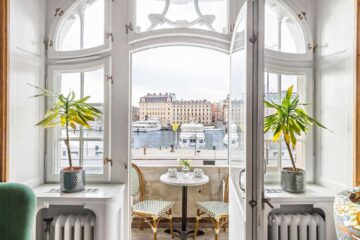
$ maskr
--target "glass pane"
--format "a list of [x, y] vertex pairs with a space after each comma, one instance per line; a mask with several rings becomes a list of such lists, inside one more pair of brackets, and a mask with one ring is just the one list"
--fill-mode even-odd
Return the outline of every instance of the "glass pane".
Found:
[[[278, 103], [279, 101], [279, 92], [278, 94], [279, 88], [279, 75], [277, 74], [266, 72], [265, 75], [265, 83], [264, 94], [265, 92], [264, 98], [266, 101]], [[270, 112], [266, 112], [265, 115], [271, 114], [270, 113]]]
[[101, 141], [84, 141], [83, 146], [83, 166], [87, 174], [102, 174], [103, 172], [103, 142]]
[[279, 17], [277, 12], [276, 5], [272, 4], [268, 1], [266, 1], [265, 8], [265, 48], [268, 49], [278, 51], [279, 49]]
[[299, 96], [299, 98], [302, 103], [306, 103], [306, 86], [305, 81], [306, 77], [303, 75], [281, 75], [281, 83], [282, 99], [285, 95], [287, 90], [290, 86], [293, 86], [293, 95], [294, 97], [297, 93]]
[[[58, 147], [59, 145], [59, 151], [58, 151], [60, 162], [60, 169], [64, 168], [69, 166], [68, 153], [67, 148], [64, 142], [65, 141], [60, 141]], [[70, 141], [70, 146], [73, 166], [79, 166], [80, 164], [80, 153], [79, 142], [77, 141]]]
[[105, 22], [105, 0], [87, 0], [85, 1], [78, 1], [78, 3], [69, 15], [63, 15], [66, 17], [62, 21], [59, 28], [56, 41], [56, 51], [71, 51], [85, 49], [100, 46], [104, 44], [105, 30], [104, 32]]
[[[72, 138], [79, 138], [80, 136], [80, 128], [77, 124], [77, 129], [75, 131], [70, 128], [69, 129], [69, 137]], [[61, 138], [66, 138], [66, 131], [65, 127], [63, 128], [61, 128]]]
[[[133, 54], [132, 61], [132, 105], [133, 109], [132, 136], [133, 159], [138, 160], [142, 159], [151, 161], [157, 159], [176, 160], [177, 158], [216, 161], [220, 164], [227, 164], [227, 141], [225, 127], [229, 117], [222, 112], [229, 112], [228, 87], [226, 81], [229, 76], [229, 56], [220, 52], [198, 47], [182, 46], [169, 46], [167, 47], [155, 48]], [[217, 108], [217, 113], [212, 116], [211, 107]], [[236, 113], [242, 108], [237, 107]]]
[[84, 96], [90, 96], [89, 102], [94, 103], [103, 103], [104, 101], [104, 70], [103, 68], [92, 71], [84, 72]]
[[[83, 131], [83, 137], [86, 138], [91, 138], [102, 139], [104, 135], [104, 131], [103, 118], [99, 118], [95, 120], [97, 121], [90, 122], [91, 129], [84, 128]], [[102, 111], [103, 111], [103, 107], [95, 106], [97, 108]]]
[[281, 24], [281, 50], [282, 52], [295, 53], [304, 53], [306, 52], [305, 47], [305, 42], [304, 35], [301, 28], [298, 23], [294, 18], [290, 17], [283, 17]]
[[80, 92], [81, 86], [81, 73], [77, 72], [78, 73], [61, 73], [60, 76], [60, 92], [66, 97], [71, 91], [75, 91], [74, 92], [77, 100], [78, 98], [79, 100], [81, 91]]
[[[306, 147], [305, 149], [306, 144], [303, 142], [297, 142], [295, 150], [293, 153], [293, 155], [295, 162], [297, 168], [300, 168], [305, 169], [306, 165], [305, 167]], [[287, 149], [285, 142], [282, 142], [281, 145], [281, 149], [282, 167], [292, 167], [290, 156], [290, 155]]]
[[281, 158], [279, 154], [280, 150], [280, 143], [276, 142], [273, 142], [271, 139], [265, 138], [266, 140], [264, 146], [264, 152], [266, 164], [268, 166], [278, 166]]
[[105, 34], [104, 25], [104, 15], [105, 11], [104, 6], [104, 0], [98, 0], [94, 2], [90, 4], [89, 4], [85, 10], [84, 17], [84, 44], [83, 48], [85, 49], [94, 47], [99, 46], [104, 44], [104, 38]]
[[[244, 205], [245, 203], [245, 198], [242, 191], [246, 188], [246, 172], [244, 172], [247, 164], [246, 161], [246, 133], [247, 129], [246, 118], [247, 111], [246, 106], [246, 97], [248, 93], [246, 93], [248, 72], [246, 66], [247, 49], [245, 47], [245, 43], [244, 39], [245, 31], [243, 27], [247, 19], [246, 13], [247, 8], [247, 4], [244, 4], [239, 15], [243, 22], [239, 24], [239, 28], [235, 30], [236, 35], [234, 45], [235, 47], [231, 55], [231, 66], [230, 89], [230, 107], [231, 111], [229, 114], [228, 133], [229, 150], [229, 161], [231, 174], [234, 183], [239, 183], [234, 185], [237, 191], [236, 192]], [[234, 144], [232, 143], [235, 138]]]
[[272, 50], [290, 53], [306, 53], [306, 49], [305, 36], [303, 31], [298, 21], [290, 11], [283, 5], [279, 1], [273, 0], [267, 0], [265, 6], [265, 47]]
[[215, 0], [211, 1], [205, 0], [136, 0], [136, 19], [137, 31], [141, 32], [159, 29], [174, 28], [190, 28], [203, 29], [211, 31], [214, 31], [226, 34], [228, 31], [228, 0]]
[[77, 50], [81, 48], [81, 22], [79, 14], [77, 12], [73, 12], [75, 13], [70, 14], [60, 27], [58, 41], [58, 50], [61, 51], [68, 51]]

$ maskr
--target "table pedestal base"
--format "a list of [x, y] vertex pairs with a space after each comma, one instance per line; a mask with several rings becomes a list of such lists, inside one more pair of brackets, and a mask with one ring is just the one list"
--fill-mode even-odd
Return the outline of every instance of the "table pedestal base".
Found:
[[[173, 229], [175, 237], [180, 237], [181, 240], [185, 240], [189, 237], [193, 237], [194, 233], [194, 230], [184, 230], [186, 231], [179, 229]], [[198, 230], [197, 236], [200, 236], [205, 234], [205, 232], [203, 230], [199, 229]], [[170, 234], [170, 229], [166, 229], [165, 231], [166, 233]]]

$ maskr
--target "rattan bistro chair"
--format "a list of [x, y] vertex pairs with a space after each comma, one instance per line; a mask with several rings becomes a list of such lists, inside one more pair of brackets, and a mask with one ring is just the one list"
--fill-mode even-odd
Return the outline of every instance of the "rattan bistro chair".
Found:
[[214, 224], [215, 232], [215, 240], [218, 240], [218, 236], [221, 228], [224, 228], [224, 231], [226, 231], [226, 224], [229, 218], [229, 207], [228, 203], [229, 187], [229, 178], [228, 175], [225, 179], [225, 184], [223, 194], [223, 201], [210, 201], [198, 202], [195, 204], [197, 209], [196, 223], [195, 225], [194, 238], [195, 240], [198, 232], [199, 225], [199, 221], [204, 217], [209, 217]]
[[[132, 216], [141, 218], [144, 221], [149, 224], [154, 234], [154, 240], [158, 239], [157, 238], [157, 228], [159, 221], [165, 218], [169, 220], [169, 227], [172, 239], [174, 239], [173, 227], [172, 218], [172, 209], [175, 203], [174, 202], [157, 200], [144, 200], [144, 180], [141, 172], [139, 168], [134, 164], [132, 164], [131, 173], [131, 196], [134, 197], [140, 194], [140, 201], [132, 205]], [[142, 222], [140, 225], [140, 230], [142, 227]]]

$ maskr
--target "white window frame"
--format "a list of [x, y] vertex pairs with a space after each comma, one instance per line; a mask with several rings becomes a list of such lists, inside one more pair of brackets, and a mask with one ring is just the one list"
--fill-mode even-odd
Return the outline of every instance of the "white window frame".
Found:
[[[305, 94], [306, 92], [304, 102], [311, 104], [304, 107], [310, 116], [314, 116], [314, 86], [313, 67], [302, 67], [279, 65], [275, 65], [267, 63], [265, 65], [265, 72], [283, 75], [301, 75], [305, 76], [305, 87], [306, 85]], [[308, 133], [305, 136], [304, 142], [306, 143], [305, 162], [306, 178], [307, 182], [314, 182], [315, 162], [314, 151], [315, 147], [314, 130], [310, 129]], [[265, 177], [265, 182], [279, 182], [281, 169], [281, 166], [277, 166], [276, 170], [271, 170], [271, 166], [266, 172]]]
[[[306, 79], [306, 97], [305, 101], [312, 104], [311, 105], [304, 107], [311, 116], [314, 116], [315, 107], [314, 102], [315, 98], [314, 93], [314, 54], [313, 49], [310, 49], [305, 45], [306, 53], [289, 53], [267, 49], [264, 49], [265, 67], [265, 72], [269, 72], [277, 74], [290, 75], [304, 75]], [[306, 181], [310, 183], [314, 182], [315, 164], [315, 134], [312, 128], [305, 137], [306, 147], [305, 161]], [[313, 38], [306, 18], [300, 19], [298, 16], [303, 10], [300, 6], [291, 0], [277, 0], [291, 14], [301, 27], [301, 29], [305, 39], [305, 43], [313, 44]], [[280, 167], [275, 171], [266, 171], [264, 178], [265, 183], [280, 183], [280, 176], [281, 168]]]
[[314, 55], [313, 50], [308, 47], [313, 44], [313, 40], [310, 28], [307, 21], [305, 17], [303, 19], [299, 19], [298, 14], [304, 10], [296, 4], [290, 0], [284, 1], [286, 0], [277, 0], [282, 7], [286, 8], [291, 15], [298, 23], [304, 35], [305, 44], [308, 44], [305, 47], [306, 53], [289, 53], [267, 49], [265, 47], [265, 59], [272, 59], [275, 61], [277, 61], [300, 62], [298, 61], [305, 62], [312, 61]]
[[[104, 92], [103, 121], [104, 125], [103, 154], [103, 159], [107, 158], [111, 159], [111, 133], [110, 135], [111, 121], [110, 105], [111, 97], [111, 81], [107, 80], [107, 76], [111, 76], [111, 58], [107, 57], [99, 60], [84, 63], [70, 64], [72, 63], [51, 65], [48, 66], [48, 75], [47, 88], [58, 92], [60, 85], [59, 77], [61, 73], [84, 72], [102, 68], [104, 69]], [[46, 182], [58, 182], [60, 178], [60, 174], [55, 172], [57, 171], [59, 165], [58, 152], [58, 144], [57, 128], [48, 129], [46, 136], [47, 136], [46, 173]], [[86, 177], [88, 182], [110, 182], [110, 171], [111, 166], [108, 164], [104, 164], [103, 174], [87, 174]], [[50, 104], [55, 100], [53, 99], [48, 99]]]
[[48, 40], [48, 59], [65, 59], [83, 57], [89, 56], [102, 53], [111, 50], [112, 46], [111, 11], [112, 0], [104, 0], [105, 5], [104, 6], [104, 44], [96, 47], [84, 49], [69, 51], [60, 51], [56, 50], [58, 42], [57, 41], [60, 28], [61, 29], [63, 21], [69, 16], [74, 8], [76, 8], [80, 1], [69, 0], [59, 7], [60, 11], [61, 10], [65, 12], [60, 16], [54, 16], [54, 20], [50, 28]]

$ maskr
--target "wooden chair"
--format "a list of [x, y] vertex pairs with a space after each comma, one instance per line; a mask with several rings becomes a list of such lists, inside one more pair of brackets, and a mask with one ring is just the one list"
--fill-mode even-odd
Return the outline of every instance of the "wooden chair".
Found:
[[[172, 216], [172, 209], [175, 203], [175, 202], [156, 200], [144, 200], [144, 180], [141, 172], [139, 168], [134, 164], [132, 164], [131, 173], [131, 180], [130, 189], [132, 198], [140, 194], [140, 201], [132, 205], [132, 216], [139, 217], [144, 221], [149, 224], [153, 232], [154, 240], [158, 239], [157, 238], [157, 228], [159, 221], [165, 218], [169, 220], [169, 227], [172, 239], [174, 239], [173, 227]], [[142, 222], [140, 225], [140, 229], [142, 229]]]
[[210, 201], [198, 202], [195, 204], [197, 209], [196, 221], [194, 235], [194, 239], [196, 239], [198, 231], [199, 226], [199, 222], [202, 218], [206, 217], [210, 218], [214, 225], [215, 231], [215, 240], [218, 240], [219, 238], [220, 229], [223, 228], [226, 232], [226, 224], [229, 219], [229, 206], [228, 202], [229, 188], [229, 175], [225, 179], [225, 184], [224, 188], [223, 201]]

